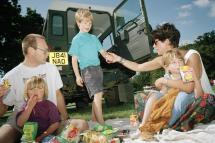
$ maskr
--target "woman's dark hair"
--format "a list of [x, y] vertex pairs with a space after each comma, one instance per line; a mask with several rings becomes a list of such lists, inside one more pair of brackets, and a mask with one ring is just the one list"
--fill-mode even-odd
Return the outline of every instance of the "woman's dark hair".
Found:
[[180, 33], [178, 29], [176, 29], [176, 28], [173, 24], [167, 23], [166, 23], [162, 25], [158, 25], [155, 30], [152, 31], [152, 35], [153, 43], [154, 43], [156, 39], [157, 39], [163, 42], [164, 41], [167, 39], [170, 41], [171, 45], [175, 47], [175, 48], [178, 47], [180, 38]]

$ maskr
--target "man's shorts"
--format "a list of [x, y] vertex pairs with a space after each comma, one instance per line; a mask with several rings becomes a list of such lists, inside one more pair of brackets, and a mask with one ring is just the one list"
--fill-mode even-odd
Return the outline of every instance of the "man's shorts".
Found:
[[91, 66], [87, 67], [82, 70], [81, 69], [81, 74], [83, 79], [88, 92], [90, 98], [92, 99], [95, 94], [103, 91], [103, 74], [102, 70], [100, 66]]

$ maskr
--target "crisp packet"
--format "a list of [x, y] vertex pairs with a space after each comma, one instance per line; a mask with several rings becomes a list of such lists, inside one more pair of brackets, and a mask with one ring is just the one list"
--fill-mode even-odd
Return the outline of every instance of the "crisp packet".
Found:
[[106, 125], [108, 124], [103, 125], [97, 124], [93, 129], [94, 131], [101, 132], [107, 130], [112, 130], [112, 126], [110, 125]]
[[35, 141], [38, 129], [38, 124], [35, 122], [26, 122], [24, 125], [23, 130], [23, 134], [22, 139], [21, 137], [22, 142], [33, 142]]
[[139, 122], [138, 118], [138, 114], [136, 113], [132, 113], [130, 116], [130, 126], [134, 127], [138, 126]]
[[59, 137], [63, 138], [64, 140], [69, 142], [72, 143], [78, 143], [80, 139], [79, 136], [79, 129], [74, 126], [71, 124], [69, 124], [62, 132]]
[[189, 82], [193, 81], [192, 68], [188, 66], [181, 66], [180, 68], [180, 72], [183, 82]]
[[8, 79], [3, 79], [5, 80], [1, 80], [0, 85], [2, 85], [6, 88], [9, 88], [11, 86]]

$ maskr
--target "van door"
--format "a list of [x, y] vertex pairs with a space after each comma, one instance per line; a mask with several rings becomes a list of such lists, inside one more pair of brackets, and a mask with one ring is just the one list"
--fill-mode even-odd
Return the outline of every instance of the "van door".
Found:
[[124, 1], [115, 9], [113, 14], [114, 18], [114, 29], [115, 43], [117, 46], [116, 52], [121, 56], [124, 58], [134, 61], [138, 62], [142, 62], [151, 56], [152, 50], [152, 45], [151, 47], [149, 40], [150, 42], [149, 36], [150, 30], [148, 22], [147, 15], [145, 8], [144, 0], [128, 0]]

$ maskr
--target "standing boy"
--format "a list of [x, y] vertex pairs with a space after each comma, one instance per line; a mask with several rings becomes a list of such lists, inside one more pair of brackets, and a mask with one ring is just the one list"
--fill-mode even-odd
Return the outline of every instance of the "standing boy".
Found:
[[[101, 124], [104, 124], [104, 121], [102, 113], [102, 107], [103, 85], [103, 74], [102, 70], [100, 66], [100, 63], [98, 55], [99, 53], [104, 57], [106, 57], [107, 53], [102, 47], [101, 43], [100, 42], [96, 36], [88, 33], [91, 30], [93, 18], [92, 13], [87, 9], [80, 9], [76, 12], [75, 16], [76, 22], [77, 24], [79, 29], [79, 33], [73, 38], [72, 43], [72, 44], [68, 53], [72, 56], [72, 64], [73, 68], [76, 78], [76, 82], [78, 86], [83, 86], [83, 82], [87, 88], [89, 96], [93, 99], [92, 110], [92, 120]], [[81, 71], [79, 72], [78, 64], [79, 62], [80, 69]]]

